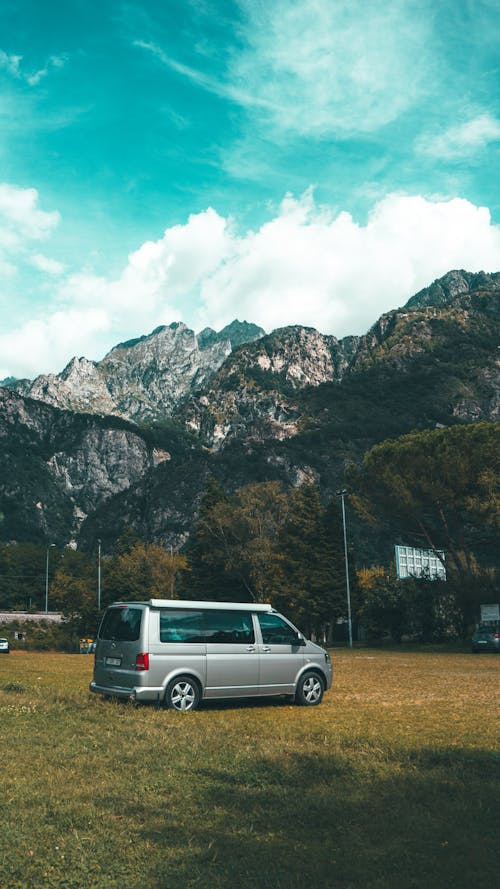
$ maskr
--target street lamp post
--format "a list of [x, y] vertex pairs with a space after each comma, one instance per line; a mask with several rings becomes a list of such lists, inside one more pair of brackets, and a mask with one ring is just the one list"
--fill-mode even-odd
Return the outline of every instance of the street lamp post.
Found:
[[101, 608], [101, 539], [98, 539], [98, 573], [97, 577], [98, 583], [97, 596], [97, 600], [98, 612]]
[[347, 598], [348, 620], [349, 646], [351, 648], [353, 647], [352, 632], [351, 604], [350, 597], [349, 569], [348, 562], [348, 554], [346, 529], [345, 508], [344, 499], [348, 492], [345, 488], [336, 492], [337, 496], [341, 496], [343, 527], [344, 548], [345, 564], [346, 586]]
[[47, 546], [46, 557], [46, 567], [45, 590], [45, 613], [48, 613], [48, 602], [49, 580], [49, 554], [50, 548], [56, 547], [54, 543]]

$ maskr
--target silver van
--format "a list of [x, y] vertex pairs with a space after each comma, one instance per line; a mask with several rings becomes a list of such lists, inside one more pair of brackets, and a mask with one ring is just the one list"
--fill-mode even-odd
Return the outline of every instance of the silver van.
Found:
[[90, 691], [106, 696], [114, 696], [136, 702], [153, 702], [181, 711], [195, 710], [201, 700], [280, 695], [292, 697], [299, 704], [310, 706], [320, 704], [325, 690], [332, 686], [333, 671], [328, 652], [308, 640], [284, 617], [267, 604], [254, 604], [152, 599], [148, 602], [118, 602], [107, 608], [99, 628], [95, 653], [94, 676], [90, 686]]

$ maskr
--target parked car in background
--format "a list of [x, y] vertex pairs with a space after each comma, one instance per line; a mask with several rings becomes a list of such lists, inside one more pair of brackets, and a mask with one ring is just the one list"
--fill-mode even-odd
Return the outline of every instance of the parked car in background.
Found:
[[471, 642], [472, 652], [477, 653], [483, 651], [500, 651], [500, 625], [493, 625], [481, 624], [473, 634]]
[[10, 652], [10, 647], [8, 639], [4, 638], [0, 638], [0, 653], [7, 654], [11, 653]]

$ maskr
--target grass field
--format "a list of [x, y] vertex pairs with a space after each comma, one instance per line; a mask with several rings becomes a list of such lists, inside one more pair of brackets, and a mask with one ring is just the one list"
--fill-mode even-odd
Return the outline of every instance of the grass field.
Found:
[[434, 889], [491, 889], [498, 876], [499, 725], [494, 716], [499, 692], [500, 656], [461, 653], [357, 650], [334, 652], [335, 684], [319, 708], [298, 708], [285, 703], [215, 705], [187, 714], [104, 701], [88, 693], [93, 660], [90, 656], [15, 652], [0, 659], [1, 809], [0, 886], [118, 889], [303, 889]]

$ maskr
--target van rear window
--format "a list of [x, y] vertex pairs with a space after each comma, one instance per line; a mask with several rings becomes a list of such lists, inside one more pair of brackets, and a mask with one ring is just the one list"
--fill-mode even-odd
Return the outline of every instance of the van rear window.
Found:
[[128, 641], [137, 641], [140, 635], [141, 621], [143, 609], [132, 607], [122, 606], [110, 608], [106, 613], [99, 630], [99, 638], [105, 640]]
[[215, 611], [169, 609], [160, 612], [160, 641], [166, 643], [202, 643], [223, 644], [254, 643], [254, 634], [252, 616], [249, 612]]

